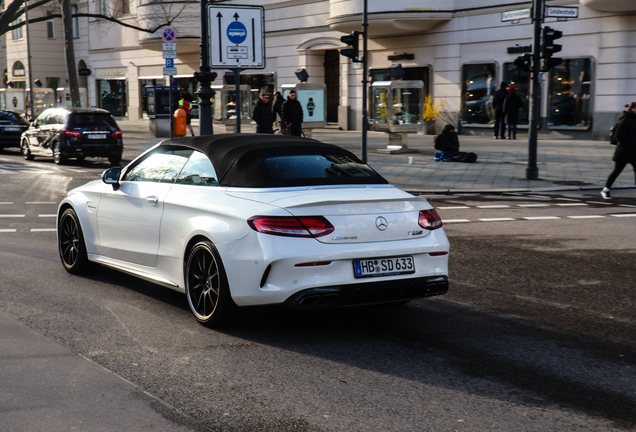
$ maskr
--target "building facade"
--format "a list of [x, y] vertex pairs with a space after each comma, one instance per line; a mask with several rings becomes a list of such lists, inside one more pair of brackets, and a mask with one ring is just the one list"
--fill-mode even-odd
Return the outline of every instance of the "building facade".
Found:
[[[523, 11], [532, 7], [532, 2], [496, 0], [402, 0], [398, 2], [368, 0], [369, 24], [369, 80], [373, 82], [390, 80], [389, 66], [400, 63], [405, 72], [404, 79], [423, 81], [425, 94], [444, 104], [443, 112], [436, 121], [438, 130], [446, 123], [453, 123], [465, 134], [491, 134], [494, 119], [492, 96], [502, 80], [512, 84], [526, 102], [520, 113], [520, 129], [528, 128], [530, 75], [518, 71], [513, 63], [523, 48], [532, 44], [533, 24]], [[563, 58], [563, 63], [543, 75], [540, 98], [540, 136], [605, 140], [623, 105], [636, 99], [636, 49], [632, 41], [636, 32], [636, 2], [629, 0], [546, 0], [546, 7], [578, 7], [578, 17], [564, 21], [546, 17], [544, 24], [564, 33], [557, 42], [564, 48], [555, 56]], [[151, 33], [138, 30], [133, 27], [151, 28], [169, 19], [177, 34], [176, 85], [187, 85], [194, 93], [198, 85], [193, 77], [200, 64], [200, 5], [199, 1], [95, 0], [75, 3], [76, 10], [108, 14], [132, 26], [128, 27], [99, 18], [79, 18], [75, 49], [78, 66], [91, 72], [85, 79], [89, 105], [109, 109], [115, 116], [135, 120], [143, 117], [147, 111], [146, 87], [168, 85], [163, 69], [161, 29]], [[360, 129], [362, 116], [362, 67], [339, 54], [341, 36], [362, 28], [363, 0], [231, 0], [218, 3], [263, 6], [265, 12], [266, 64], [264, 69], [244, 71], [240, 81], [251, 86], [254, 95], [299, 82], [294, 72], [301, 67], [307, 70], [310, 83], [324, 83], [327, 87], [327, 120], [345, 129]], [[45, 77], [47, 85], [62, 87], [65, 79], [61, 19], [52, 20], [56, 37], [51, 40], [51, 23], [44, 22], [31, 25], [33, 78]], [[8, 81], [25, 83], [25, 41], [8, 32], [5, 36], [5, 62]], [[230, 78], [221, 69], [214, 85]], [[370, 98], [369, 111], [373, 112], [375, 99]], [[510, 21], [511, 12], [518, 12], [518, 19]], [[38, 14], [51, 12], [42, 6]]]

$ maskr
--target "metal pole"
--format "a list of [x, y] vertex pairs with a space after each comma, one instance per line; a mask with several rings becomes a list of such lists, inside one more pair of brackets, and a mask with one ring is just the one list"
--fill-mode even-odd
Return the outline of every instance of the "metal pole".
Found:
[[170, 139], [173, 139], [174, 137], [173, 125], [174, 121], [173, 112], [173, 105], [172, 88], [172, 75], [170, 75], [169, 78], [169, 110], [170, 132]]
[[540, 90], [539, 78], [540, 68], [541, 34], [541, 27], [543, 19], [543, 0], [534, 0], [533, 9], [534, 32], [533, 37], [533, 54], [531, 82], [531, 99], [529, 143], [528, 166], [526, 170], [526, 180], [537, 180], [539, 177], [539, 171], [537, 165], [537, 149], [538, 127], [538, 121], [540, 114], [539, 94]]
[[206, 0], [200, 0], [201, 30], [201, 41], [200, 45], [201, 51], [201, 59], [200, 70], [194, 73], [195, 78], [200, 84], [199, 90], [195, 93], [200, 98], [199, 109], [200, 135], [212, 135], [213, 131], [212, 116], [212, 104], [211, 100], [215, 94], [211, 87], [210, 83], [217, 77], [216, 73], [211, 71], [209, 55], [209, 45], [207, 3]]
[[31, 61], [31, 55], [30, 44], [29, 29], [28, 6], [28, 0], [25, 0], [25, 19], [27, 50], [27, 58], [28, 74], [29, 86], [30, 112], [31, 120], [35, 119], [34, 110], [34, 99], [32, 70]]
[[365, 164], [367, 161], [367, 141], [368, 119], [367, 101], [368, 91], [367, 87], [368, 85], [368, 10], [368, 0], [364, 0], [363, 19], [363, 78], [362, 83], [363, 87], [362, 98], [362, 122], [363, 120], [362, 129], [362, 160]]
[[240, 85], [240, 69], [235, 67], [234, 71], [235, 87], [235, 92], [236, 114], [237, 118], [236, 119], [236, 133], [241, 133], [241, 108]]

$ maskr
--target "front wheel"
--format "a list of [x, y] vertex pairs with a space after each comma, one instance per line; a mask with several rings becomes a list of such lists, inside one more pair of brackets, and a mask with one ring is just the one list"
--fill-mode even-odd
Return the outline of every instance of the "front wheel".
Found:
[[70, 208], [63, 212], [59, 220], [57, 229], [58, 233], [58, 248], [60, 257], [63, 265], [67, 272], [74, 274], [81, 274], [86, 272], [91, 269], [92, 265], [88, 259], [85, 242], [78, 217], [74, 210]]
[[220, 324], [227, 316], [234, 304], [230, 294], [226, 274], [218, 252], [212, 243], [208, 241], [203, 241], [196, 244], [188, 255], [185, 271], [185, 287], [187, 299], [190, 307], [197, 320], [205, 326], [212, 326]]
[[20, 149], [24, 159], [30, 161], [34, 160], [34, 157], [31, 152], [28, 143], [26, 139], [22, 139]]

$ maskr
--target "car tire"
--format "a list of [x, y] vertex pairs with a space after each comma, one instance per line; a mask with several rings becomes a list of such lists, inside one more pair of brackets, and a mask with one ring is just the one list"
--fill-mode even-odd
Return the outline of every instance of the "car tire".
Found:
[[61, 149], [61, 145], [59, 142], [55, 142], [52, 147], [54, 163], [58, 165], [62, 165], [66, 163], [67, 159], [66, 157], [62, 155]]
[[201, 241], [194, 246], [188, 255], [185, 267], [185, 289], [188, 303], [196, 319], [202, 324], [209, 327], [217, 326], [227, 319], [228, 314], [235, 306], [230, 294], [227, 278], [220, 256], [212, 243], [208, 241]]
[[120, 155], [116, 156], [110, 156], [108, 159], [110, 164], [114, 166], [116, 166], [120, 165], [122, 157]]
[[80, 274], [85, 273], [92, 269], [93, 265], [88, 259], [87, 251], [83, 234], [77, 215], [73, 209], [67, 208], [60, 217], [57, 228], [58, 246], [59, 255], [63, 265], [67, 272], [74, 274]]
[[26, 140], [22, 140], [20, 147], [20, 149], [24, 159], [30, 161], [34, 160], [34, 157], [31, 152], [27, 141]]

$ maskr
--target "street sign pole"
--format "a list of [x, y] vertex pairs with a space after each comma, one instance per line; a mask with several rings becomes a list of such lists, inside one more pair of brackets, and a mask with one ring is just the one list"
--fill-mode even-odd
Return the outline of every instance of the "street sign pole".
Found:
[[539, 98], [540, 86], [539, 82], [540, 66], [541, 38], [541, 29], [543, 18], [544, 8], [544, 4], [543, 0], [534, 0], [533, 5], [533, 19], [534, 23], [532, 72], [531, 93], [531, 101], [530, 120], [528, 165], [526, 171], [526, 180], [538, 180], [539, 172], [537, 165], [537, 149], [538, 127], [538, 121], [540, 114]]
[[201, 28], [201, 57], [200, 70], [194, 73], [195, 78], [200, 84], [199, 89], [196, 93], [200, 100], [199, 107], [199, 121], [200, 123], [199, 132], [201, 136], [213, 134], [212, 113], [212, 104], [211, 100], [215, 93], [212, 89], [210, 84], [216, 78], [217, 74], [211, 71], [210, 65], [209, 52], [208, 18], [207, 11], [207, 0], [200, 0], [200, 6]]
[[241, 133], [241, 107], [240, 84], [240, 74], [241, 70], [238, 68], [233, 69], [234, 75], [235, 85], [235, 89], [236, 117], [237, 115], [236, 122], [236, 133]]

